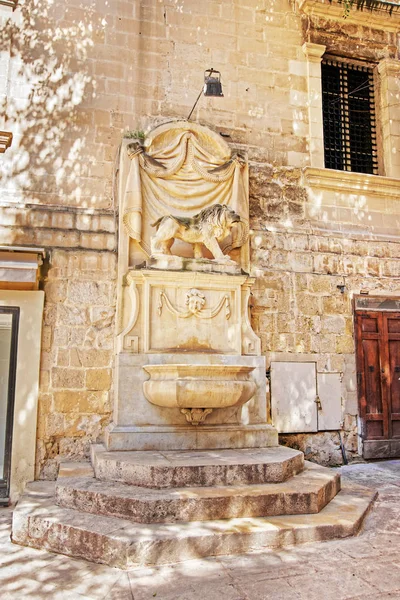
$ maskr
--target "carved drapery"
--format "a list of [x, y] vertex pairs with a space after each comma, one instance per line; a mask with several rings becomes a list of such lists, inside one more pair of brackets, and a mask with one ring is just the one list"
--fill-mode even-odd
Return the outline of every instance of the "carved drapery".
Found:
[[[155, 234], [151, 224], [161, 216], [171, 214], [190, 217], [215, 203], [227, 204], [240, 215], [242, 222], [234, 226], [231, 235], [220, 244], [224, 252], [243, 246], [247, 241], [249, 229], [248, 217], [247, 166], [237, 155], [231, 155], [230, 149], [218, 135], [200, 126], [185, 121], [165, 125], [155, 129], [146, 139], [145, 147], [135, 144], [128, 145], [130, 164], [123, 199], [123, 222], [130, 237], [138, 242], [146, 254], [150, 255], [150, 237]], [[182, 242], [177, 242], [174, 247], [174, 253], [182, 254]]]

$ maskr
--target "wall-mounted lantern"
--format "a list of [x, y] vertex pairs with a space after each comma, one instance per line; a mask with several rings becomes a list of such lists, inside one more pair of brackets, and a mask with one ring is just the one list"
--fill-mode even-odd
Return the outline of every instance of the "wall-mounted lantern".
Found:
[[223, 97], [224, 95], [222, 90], [221, 77], [221, 73], [211, 68], [205, 72], [204, 77], [204, 86], [203, 91], [205, 96], [212, 97]]
[[189, 120], [202, 94], [208, 97], [223, 97], [224, 95], [222, 89], [221, 76], [220, 72], [212, 68], [204, 71], [204, 85], [199, 94], [194, 105], [189, 114], [188, 119]]

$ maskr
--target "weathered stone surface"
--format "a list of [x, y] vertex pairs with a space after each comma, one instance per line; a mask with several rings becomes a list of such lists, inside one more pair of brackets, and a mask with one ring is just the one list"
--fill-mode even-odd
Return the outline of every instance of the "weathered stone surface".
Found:
[[[136, 427], [116, 426], [112, 425], [105, 430], [105, 439], [107, 448], [112, 451], [152, 451], [156, 448], [163, 451], [173, 451], [177, 449], [199, 451], [212, 449], [219, 450], [228, 448], [235, 449], [257, 448], [278, 447], [278, 434], [275, 428], [267, 424], [252, 425], [212, 424], [208, 427], [207, 422], [197, 429], [191, 425], [183, 426], [144, 426]], [[214, 414], [209, 415], [210, 420]]]
[[92, 465], [88, 462], [65, 461], [60, 463], [59, 469], [58, 478], [74, 478], [79, 477], [94, 478], [94, 471]]
[[148, 523], [184, 521], [200, 521], [248, 517], [257, 517], [295, 514], [318, 513], [340, 490], [340, 480], [339, 475], [327, 469], [308, 463], [305, 470], [284, 483], [262, 484], [245, 486], [178, 488], [156, 490], [112, 482], [99, 481], [89, 477], [73, 477], [57, 482], [55, 496], [56, 503], [60, 506], [86, 512], [129, 519], [135, 522]]
[[295, 450], [281, 447], [234, 450], [174, 451], [166, 451], [106, 452], [102, 445], [92, 445], [92, 461], [97, 479], [115, 481], [145, 487], [163, 488], [172, 487], [238, 485], [283, 482], [302, 470], [304, 463], [303, 454]]
[[339, 465], [343, 464], [343, 459], [340, 447], [339, 437], [336, 432], [319, 432], [316, 434], [305, 433], [301, 434], [282, 434], [279, 436], [281, 444], [304, 452], [306, 460], [310, 460], [326, 466]]
[[110, 517], [87, 514], [56, 506], [48, 489], [39, 495], [40, 484], [36, 485], [34, 496], [28, 489], [14, 511], [12, 540], [19, 544], [48, 550], [125, 569], [139, 565], [178, 562], [195, 558], [228, 554], [237, 554], [264, 548], [282, 548], [307, 542], [327, 540], [357, 534], [377, 492], [354, 486], [345, 487], [319, 514], [310, 515], [305, 519], [303, 515], [262, 518], [247, 518], [173, 524], [134, 524], [128, 521]]

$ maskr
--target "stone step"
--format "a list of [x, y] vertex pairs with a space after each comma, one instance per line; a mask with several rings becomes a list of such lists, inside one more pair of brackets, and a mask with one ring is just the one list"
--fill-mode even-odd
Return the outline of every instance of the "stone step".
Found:
[[107, 452], [102, 444], [92, 445], [91, 456], [96, 478], [101, 480], [116, 481], [136, 486], [154, 488], [245, 485], [283, 482], [304, 469], [304, 456], [302, 452], [281, 446], [263, 448], [231, 450], [177, 451], [117, 451]]
[[120, 483], [100, 481], [92, 478], [63, 478], [57, 482], [55, 500], [60, 506], [90, 513], [118, 517], [141, 523], [169, 523], [179, 521], [201, 521], [248, 517], [260, 517], [293, 514], [317, 513], [340, 491], [340, 476], [332, 470], [306, 462], [305, 471], [282, 483], [262, 484], [242, 486], [153, 489], [134, 486]]
[[44, 482], [35, 482], [29, 485], [14, 511], [12, 539], [15, 543], [56, 552], [70, 556], [125, 569], [141, 565], [155, 565], [219, 555], [239, 554], [254, 550], [268, 548], [280, 549], [300, 543], [328, 540], [354, 535], [358, 532], [377, 492], [357, 486], [347, 486], [319, 513], [311, 515], [297, 515], [262, 518], [246, 518], [212, 521], [166, 524], [139, 524], [113, 517], [94, 515], [60, 507], [54, 503], [54, 483]]

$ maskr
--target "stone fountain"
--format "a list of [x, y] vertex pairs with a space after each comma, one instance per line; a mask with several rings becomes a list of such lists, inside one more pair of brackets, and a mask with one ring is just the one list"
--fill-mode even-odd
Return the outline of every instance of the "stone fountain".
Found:
[[249, 274], [249, 226], [247, 161], [233, 153], [218, 133], [184, 120], [158, 126], [146, 138], [144, 144], [124, 142], [118, 170], [118, 191], [120, 211], [118, 301], [113, 422], [107, 430], [103, 444], [93, 444], [90, 463], [63, 463], [56, 482], [32, 482], [13, 514], [13, 541], [123, 568], [241, 552], [268, 547], [278, 548], [304, 542], [357, 534], [375, 494], [362, 488], [341, 489], [340, 474], [304, 461], [302, 452], [278, 446], [277, 432], [268, 420], [265, 365], [259, 339], [251, 328], [248, 305], [253, 281]]
[[119, 176], [119, 202], [121, 209], [119, 252], [118, 318], [119, 330], [116, 360], [117, 384], [113, 423], [107, 432], [106, 445], [109, 450], [158, 450], [263, 447], [277, 445], [277, 432], [267, 421], [265, 359], [261, 355], [260, 341], [251, 328], [248, 305], [253, 279], [249, 275], [248, 167], [245, 158], [233, 153], [220, 135], [196, 124], [179, 121], [159, 126], [148, 135], [143, 145], [127, 142], [122, 152]]

